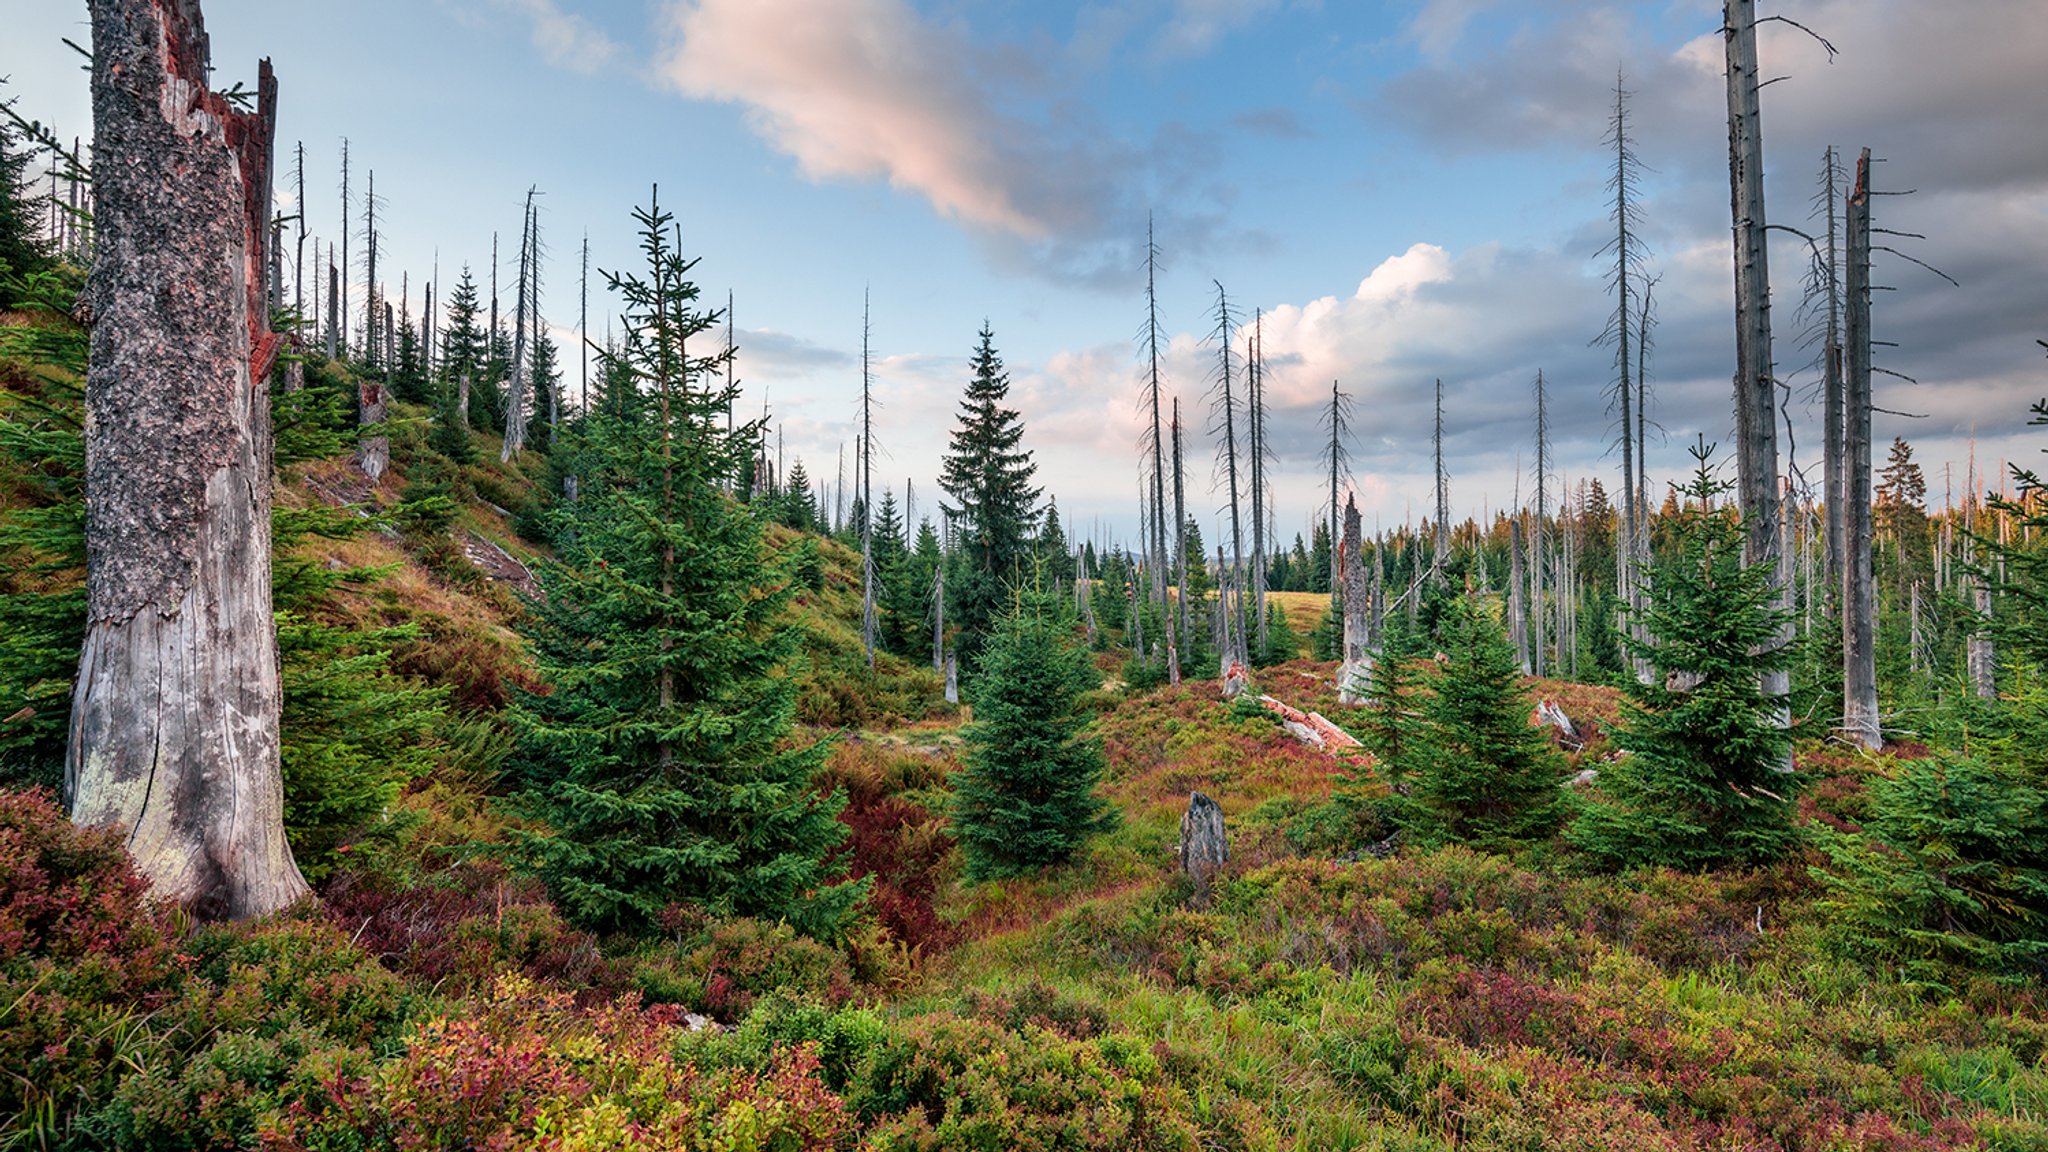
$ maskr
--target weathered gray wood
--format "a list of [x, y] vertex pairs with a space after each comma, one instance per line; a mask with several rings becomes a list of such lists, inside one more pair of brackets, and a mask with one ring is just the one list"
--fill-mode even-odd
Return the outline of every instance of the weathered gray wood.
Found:
[[1876, 679], [1873, 562], [1874, 525], [1871, 498], [1871, 394], [1869, 149], [1862, 149], [1846, 210], [1846, 342], [1844, 459], [1845, 467], [1844, 520], [1846, 554], [1843, 566], [1842, 616], [1844, 675], [1844, 737], [1870, 750], [1881, 745]]
[[1152, 222], [1148, 216], [1147, 287], [1147, 320], [1145, 334], [1149, 365], [1145, 398], [1150, 407], [1149, 466], [1153, 515], [1150, 544], [1153, 573], [1152, 591], [1161, 610], [1170, 683], [1179, 684], [1178, 649], [1179, 634], [1169, 590], [1180, 562], [1168, 560], [1168, 534], [1165, 529], [1165, 442], [1163, 434], [1159, 342], [1161, 334], [1156, 299], [1156, 268], [1159, 251], [1154, 240]]
[[[359, 434], [357, 453], [357, 465], [373, 484], [380, 482], [389, 465], [390, 453], [388, 435], [366, 432]], [[381, 428], [386, 419], [388, 406], [385, 388], [381, 382], [365, 377], [358, 382], [359, 427], [363, 429]]]
[[1435, 510], [1434, 538], [1435, 550], [1430, 570], [1441, 579], [1450, 548], [1450, 541], [1447, 478], [1443, 454], [1443, 384], [1438, 377], [1435, 381], [1435, 404], [1433, 434], [1434, 456]]
[[529, 393], [527, 343], [528, 292], [533, 258], [533, 204], [534, 190], [530, 187], [523, 210], [522, 231], [516, 287], [514, 338], [512, 361], [505, 399], [505, 429], [501, 444], [501, 462], [509, 462], [524, 449], [528, 423], [526, 406]]
[[260, 68], [257, 113], [240, 114], [205, 86], [210, 53], [198, 0], [91, 0], [99, 244], [87, 293], [93, 320], [87, 387], [87, 620], [65, 767], [65, 789], [73, 818], [83, 825], [125, 825], [128, 848], [158, 894], [205, 918], [253, 917], [284, 907], [308, 892], [284, 836], [279, 741], [281, 694], [271, 595], [271, 439], [267, 378], [279, 345], [262, 307], [276, 85], [266, 59]]
[[1354, 707], [1363, 702], [1368, 691], [1372, 673], [1371, 635], [1372, 627], [1372, 595], [1365, 568], [1361, 518], [1354, 499], [1346, 497], [1343, 533], [1339, 547], [1339, 565], [1342, 578], [1343, 628], [1344, 653], [1339, 672], [1339, 704]]
[[1535, 384], [1536, 414], [1536, 504], [1531, 545], [1531, 672], [1538, 677], [1547, 676], [1546, 583], [1546, 566], [1548, 441], [1546, 387], [1543, 373], [1539, 368]]
[[1837, 161], [1832, 145], [1825, 151], [1823, 176], [1826, 234], [1824, 251], [1827, 307], [1823, 352], [1824, 427], [1824, 482], [1826, 576], [1832, 599], [1840, 592], [1846, 548], [1845, 518], [1847, 474], [1844, 453], [1845, 422], [1843, 364], [1840, 324], [1841, 315], [1840, 280], [1837, 256], [1840, 249], [1836, 183]]
[[[1738, 366], [1735, 375], [1738, 457], [1738, 495], [1746, 530], [1746, 562], [1771, 570], [1778, 608], [1789, 608], [1790, 574], [1780, 544], [1780, 502], [1777, 437], [1777, 387], [1772, 356], [1767, 236], [1754, 0], [1724, 0], [1725, 73], [1730, 143], [1731, 213], [1734, 253]], [[1791, 637], [1789, 614], [1771, 649], [1780, 658], [1762, 676], [1763, 692], [1782, 701], [1789, 697], [1789, 670], [1783, 666], [1782, 654]], [[1781, 721], [1789, 723], [1789, 713], [1780, 706]]]
[[1220, 806], [1202, 792], [1196, 791], [1190, 794], [1189, 804], [1181, 822], [1180, 837], [1177, 853], [1179, 867], [1194, 885], [1194, 901], [1198, 906], [1206, 905], [1214, 878], [1229, 862], [1227, 829]]
[[873, 456], [871, 342], [871, 314], [868, 295], [864, 290], [862, 361], [862, 425], [859, 452], [859, 477], [861, 508], [862, 582], [862, 632], [866, 665], [871, 672], [875, 669], [878, 622], [875, 591], [878, 579], [874, 556], [873, 525], [875, 514], [872, 498], [872, 462]]

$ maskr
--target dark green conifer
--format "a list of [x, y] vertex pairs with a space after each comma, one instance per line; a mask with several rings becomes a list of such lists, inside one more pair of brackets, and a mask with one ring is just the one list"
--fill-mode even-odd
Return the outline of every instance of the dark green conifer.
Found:
[[806, 468], [799, 458], [791, 467], [778, 497], [776, 520], [787, 527], [806, 532], [819, 530], [819, 516]]
[[983, 648], [981, 641], [1010, 600], [1010, 588], [1030, 577], [1030, 554], [1040, 489], [1030, 484], [1036, 469], [1029, 451], [1022, 448], [1023, 425], [1018, 411], [1003, 407], [1010, 381], [994, 345], [992, 330], [985, 322], [973, 358], [972, 373], [943, 462], [939, 483], [951, 502], [942, 506], [953, 525], [964, 564], [958, 574], [948, 573], [949, 616], [960, 628], [964, 661], [972, 666]]
[[1714, 499], [1727, 488], [1710, 471], [1711, 448], [1702, 441], [1691, 450], [1697, 464], [1683, 511], [1677, 513], [1678, 553], [1655, 569], [1648, 586], [1644, 622], [1651, 641], [1622, 637], [1633, 653], [1649, 661], [1655, 673], [1647, 684], [1630, 679], [1623, 719], [1613, 736], [1627, 755], [1601, 768], [1597, 791], [1569, 833], [1571, 843], [1612, 868], [1651, 863], [1689, 869], [1756, 864], [1779, 858], [1795, 845], [1795, 777], [1783, 771], [1790, 735], [1777, 719], [1779, 701], [1762, 693], [1759, 674], [1775, 662], [1769, 652], [1781, 621], [1767, 569], [1742, 563], [1743, 527], [1731, 509], [1714, 507]]
[[1486, 851], [1503, 851], [1552, 834], [1563, 815], [1563, 761], [1531, 721], [1533, 706], [1524, 689], [1512, 647], [1494, 615], [1469, 594], [1446, 598], [1439, 622], [1443, 662], [1429, 681], [1431, 692], [1421, 705], [1423, 745], [1415, 756], [1409, 804], [1402, 805], [1402, 822], [1424, 844], [1463, 843]]
[[1995, 754], [1979, 757], [1946, 755], [1906, 762], [1894, 777], [1877, 779], [1869, 787], [1869, 812], [1856, 833], [1818, 831], [1828, 864], [1812, 871], [1830, 890], [1819, 907], [1845, 950], [1864, 958], [1899, 962], [1917, 980], [1950, 981], [1949, 966], [1983, 968], [2035, 983], [2048, 976], [2048, 797], [2040, 775], [2023, 771]]
[[[37, 205], [27, 190], [27, 168], [32, 156], [20, 143], [14, 125], [6, 114], [0, 112], [0, 285], [10, 280], [20, 281], [49, 266], [50, 256], [41, 237], [37, 219]], [[12, 292], [0, 291], [0, 306], [11, 303]]]
[[764, 565], [760, 526], [718, 486], [753, 449], [759, 430], [751, 424], [726, 431], [732, 396], [722, 382], [724, 355], [688, 355], [721, 315], [699, 307], [689, 262], [671, 247], [672, 217], [655, 206], [636, 212], [647, 268], [643, 276], [607, 274], [608, 286], [624, 298], [625, 347], [608, 359], [646, 394], [647, 406], [637, 419], [594, 419], [592, 439], [609, 458], [609, 480], [551, 513], [563, 522], [556, 537], [574, 542], [538, 572], [544, 595], [534, 600], [526, 629], [548, 692], [521, 694], [512, 716], [530, 761], [527, 804], [552, 830], [523, 838], [523, 848], [561, 906], [580, 922], [602, 928], [646, 931], [671, 904], [694, 903], [716, 912], [784, 919], [809, 934], [834, 934], [861, 892], [830, 859], [846, 832], [835, 818], [844, 797], [815, 793], [810, 782], [824, 745], [791, 746], [795, 686], [780, 670], [796, 655], [799, 633], [784, 617], [789, 579]]
[[1085, 732], [1092, 718], [1081, 697], [1096, 685], [1098, 677], [1085, 647], [1074, 642], [1071, 623], [1051, 596], [1024, 592], [989, 640], [971, 696], [976, 718], [967, 729], [966, 767], [955, 775], [954, 829], [965, 853], [969, 878], [982, 879], [1028, 871], [1071, 859], [1092, 835], [1115, 825], [1115, 811], [1094, 792], [1107, 764], [1099, 741]]

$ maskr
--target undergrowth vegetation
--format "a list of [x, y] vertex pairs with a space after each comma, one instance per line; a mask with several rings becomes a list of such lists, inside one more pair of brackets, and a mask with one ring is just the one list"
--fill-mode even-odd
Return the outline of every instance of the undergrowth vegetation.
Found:
[[[1202, 1149], [1771, 1149], [1787, 1151], [2048, 1150], [2048, 1013], [2043, 1002], [2048, 696], [2032, 678], [1913, 744], [1870, 756], [1805, 742], [1771, 816], [1796, 828], [1743, 866], [1631, 868], [1575, 842], [1570, 829], [1627, 797], [1601, 788], [1653, 694], [1516, 676], [1478, 599], [1448, 612], [1471, 653], [1421, 638], [1383, 681], [1404, 684], [1390, 711], [1340, 709], [1332, 662], [1289, 659], [1258, 670], [1257, 691], [1345, 724], [1434, 744], [1409, 767], [1307, 745], [1252, 697], [1225, 702], [1215, 681], [1134, 687], [1115, 633], [1060, 676], [1062, 733], [1102, 752], [1083, 766], [1110, 818], [1059, 844], [1055, 862], [973, 878], [958, 818], [962, 770], [994, 752], [925, 661], [862, 651], [858, 553], [843, 540], [763, 522], [763, 551], [783, 572], [801, 651], [775, 673], [792, 689], [796, 724], [775, 750], [817, 764], [809, 793], [840, 800], [828, 870], [864, 894], [837, 933], [673, 899], [630, 934], [572, 919], [511, 849], [551, 830], [508, 799], [540, 777], [515, 751], [507, 708], [548, 690], [521, 638], [547, 464], [430, 437], [423, 405], [393, 405], [393, 475], [371, 487], [346, 462], [346, 370], [315, 362], [291, 420], [301, 446], [279, 489], [291, 831], [321, 898], [260, 924], [200, 925], [150, 900], [114, 832], [73, 828], [49, 790], [61, 762], [65, 643], [80, 569], [63, 509], [75, 498], [75, 400], [47, 312], [13, 316], [0, 364], [0, 616], [0, 686], [31, 710], [1, 729], [0, 1149]], [[1232, 860], [1201, 901], [1173, 865], [1182, 814], [1195, 790], [1219, 803]], [[1485, 765], [1510, 764], [1536, 808], [1494, 813]], [[1527, 724], [1536, 701], [1558, 704], [1578, 727], [1569, 742]], [[1445, 676], [1482, 676], [1487, 690], [1452, 698]], [[1306, 625], [1321, 599], [1285, 606]]]

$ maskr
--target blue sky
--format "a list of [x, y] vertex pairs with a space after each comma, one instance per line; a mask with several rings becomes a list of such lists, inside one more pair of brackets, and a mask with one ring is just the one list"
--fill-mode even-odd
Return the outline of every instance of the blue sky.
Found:
[[[545, 313], [567, 341], [577, 323], [576, 249], [586, 228], [598, 269], [631, 262], [630, 210], [658, 182], [712, 295], [736, 295], [742, 374], [756, 403], [766, 388], [792, 453], [826, 478], [852, 430], [863, 290], [872, 291], [885, 477], [914, 480], [926, 509], [977, 327], [992, 323], [1046, 484], [1082, 532], [1129, 536], [1135, 523], [1143, 227], [1156, 219], [1169, 382], [1198, 434], [1216, 350], [1203, 344], [1219, 279], [1245, 315], [1264, 309], [1281, 527], [1289, 533], [1319, 512], [1317, 408], [1333, 377], [1358, 398], [1353, 453], [1365, 515], [1392, 525], [1427, 507], [1430, 381], [1443, 376], [1454, 507], [1474, 513], [1533, 491], [1531, 382], [1540, 367], [1551, 387], [1556, 485], [1618, 474], [1607, 413], [1601, 248], [1608, 236], [1603, 133], [1617, 67], [1630, 75], [1652, 272], [1660, 276], [1653, 476], [1675, 475], [1695, 430], [1725, 441], [1733, 346], [1718, 4], [1299, 0], [632, 0], [353, 0], [349, 4], [206, 0], [219, 79], [247, 78], [268, 53], [282, 81], [280, 141], [306, 143], [310, 227], [322, 239], [339, 234], [338, 153], [346, 135], [359, 177], [375, 169], [390, 289], [405, 269], [416, 300], [438, 252], [444, 282], [465, 262], [486, 280], [493, 228], [515, 245], [523, 191], [538, 185], [549, 247]], [[1772, 220], [1804, 227], [1823, 145], [1876, 148], [1882, 187], [1920, 190], [1881, 202], [1880, 225], [1927, 235], [1901, 245], [1962, 281], [1955, 289], [1895, 258], [1879, 265], [1878, 335], [1899, 343], [1879, 403], [1927, 418], [1880, 417], [1878, 434], [1914, 440], [1938, 502], [1948, 464], [1959, 487], [1973, 431], [1982, 468], [2040, 446], [2021, 430], [2028, 402], [2047, 392], [2048, 260], [2048, 12], [2029, 0], [1785, 0], [1783, 11], [1830, 39], [1838, 57], [1782, 23], [1764, 29], [1765, 130]], [[85, 79], [58, 37], [89, 38], [82, 2], [0, 0], [0, 69], [24, 114], [86, 132]], [[1815, 443], [1797, 309], [1804, 253], [1788, 233], [1773, 246], [1779, 360], [1803, 464]], [[1197, 507], [1211, 511], [1208, 437], [1189, 442]], [[601, 330], [609, 302], [593, 287], [592, 327]]]

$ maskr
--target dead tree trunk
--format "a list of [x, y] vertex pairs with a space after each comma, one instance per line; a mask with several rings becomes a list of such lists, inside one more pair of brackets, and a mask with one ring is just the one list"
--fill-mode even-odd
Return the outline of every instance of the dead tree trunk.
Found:
[[[359, 467], [373, 484], [378, 483], [389, 466], [390, 453], [388, 436], [380, 434], [361, 434], [358, 443], [357, 458]], [[382, 427], [387, 415], [387, 396], [382, 383], [365, 376], [359, 380], [359, 427], [366, 429]]]
[[1875, 658], [1875, 606], [1872, 557], [1874, 534], [1871, 483], [1872, 352], [1870, 322], [1870, 260], [1869, 149], [1861, 152], [1846, 215], [1846, 350], [1844, 457], [1845, 474], [1844, 513], [1846, 555], [1843, 566], [1842, 614], [1844, 677], [1844, 735], [1868, 750], [1881, 746]]
[[1347, 499], [1344, 512], [1344, 527], [1339, 549], [1339, 566], [1342, 577], [1343, 629], [1343, 660], [1339, 672], [1339, 704], [1353, 706], [1363, 702], [1372, 672], [1370, 643], [1372, 599], [1365, 568], [1361, 518], [1354, 500]]
[[870, 355], [871, 319], [868, 297], [864, 291], [862, 362], [862, 423], [858, 483], [860, 488], [862, 565], [862, 632], [866, 666], [871, 673], [877, 664], [875, 654], [878, 626], [875, 589], [879, 580], [874, 555], [873, 532], [874, 511], [871, 492], [873, 448], [872, 412], [872, 376]]
[[1180, 840], [1177, 852], [1179, 866], [1193, 886], [1192, 901], [1197, 908], [1207, 906], [1213, 879], [1229, 862], [1228, 838], [1222, 810], [1215, 801], [1198, 790], [1190, 795], [1189, 805], [1181, 821]]
[[[1178, 592], [1175, 605], [1176, 634], [1184, 644], [1188, 636], [1190, 615], [1188, 579], [1182, 431], [1178, 396], [1173, 399], [1170, 429], [1172, 449], [1174, 527], [1173, 536], [1174, 557], [1173, 564]], [[1172, 683], [1179, 684], [1180, 668], [1177, 660], [1171, 672]]]
[[1840, 325], [1840, 278], [1837, 260], [1839, 249], [1835, 151], [1831, 145], [1824, 154], [1823, 191], [1826, 226], [1824, 269], [1827, 316], [1823, 352], [1824, 418], [1823, 423], [1826, 578], [1830, 589], [1838, 595], [1844, 573], [1846, 488], [1843, 360]]
[[932, 660], [934, 672], [944, 674], [946, 670], [946, 661], [944, 644], [945, 626], [944, 602], [945, 598], [944, 563], [943, 558], [935, 569], [932, 596]]
[[[1724, 29], [1730, 146], [1731, 210], [1735, 269], [1738, 365], [1735, 377], [1740, 503], [1746, 529], [1746, 561], [1771, 570], [1777, 607], [1789, 609], [1789, 572], [1780, 546], [1776, 382], [1773, 370], [1759, 91], [1753, 0], [1724, 0]], [[1767, 644], [1774, 658], [1761, 680], [1764, 693], [1784, 702], [1789, 694], [1789, 672], [1782, 662], [1791, 627], [1789, 613], [1778, 636]], [[1789, 712], [1780, 704], [1780, 719], [1789, 725]]]
[[1977, 565], [1975, 512], [1977, 507], [1977, 493], [1973, 478], [1971, 490], [1966, 497], [1964, 523], [1966, 580], [1974, 616], [1973, 629], [1966, 643], [1967, 670], [1973, 693], [1984, 700], [1996, 697], [1995, 650], [1988, 632], [1992, 603], [1989, 589]]
[[1546, 636], [1546, 573], [1548, 437], [1545, 379], [1540, 368], [1535, 383], [1536, 405], [1536, 507], [1530, 553], [1532, 562], [1531, 645], [1531, 669], [1536, 677], [1548, 675]]
[[530, 271], [533, 259], [533, 189], [529, 188], [523, 213], [519, 268], [516, 289], [513, 357], [505, 398], [504, 433], [501, 446], [501, 462], [508, 462], [524, 450], [527, 427], [527, 309]]
[[1263, 664], [1270, 649], [1269, 625], [1266, 614], [1267, 589], [1266, 554], [1268, 483], [1266, 471], [1262, 312], [1255, 310], [1255, 322], [1247, 360], [1248, 426], [1253, 536], [1250, 594], [1257, 659]]
[[261, 308], [277, 86], [266, 59], [260, 67], [257, 112], [241, 114], [206, 86], [210, 52], [198, 0], [92, 0], [93, 94], [100, 189], [96, 259], [86, 297], [93, 317], [87, 389], [87, 624], [75, 694], [64, 781], [72, 817], [83, 825], [124, 825], [129, 849], [158, 894], [206, 918], [241, 918], [274, 912], [309, 892], [284, 836], [279, 734], [281, 695], [271, 593], [271, 435], [267, 380], [280, 344]]
[[1149, 369], [1146, 399], [1149, 404], [1151, 421], [1149, 442], [1151, 498], [1153, 508], [1152, 535], [1149, 543], [1154, 575], [1152, 590], [1161, 611], [1170, 683], [1179, 684], [1178, 652], [1179, 635], [1169, 591], [1179, 561], [1169, 563], [1167, 551], [1169, 535], [1165, 530], [1165, 446], [1162, 421], [1159, 349], [1160, 330], [1156, 300], [1156, 266], [1159, 253], [1148, 217], [1147, 288], [1147, 319], [1145, 332]]
[[328, 303], [326, 345], [326, 356], [329, 361], [335, 361], [339, 354], [340, 276], [333, 260], [332, 243], [329, 247], [328, 280]]
[[1448, 511], [1447, 475], [1443, 458], [1443, 389], [1441, 378], [1435, 380], [1435, 407], [1433, 433], [1434, 456], [1435, 510], [1434, 540], [1435, 552], [1431, 564], [1431, 572], [1441, 579], [1450, 547]]

